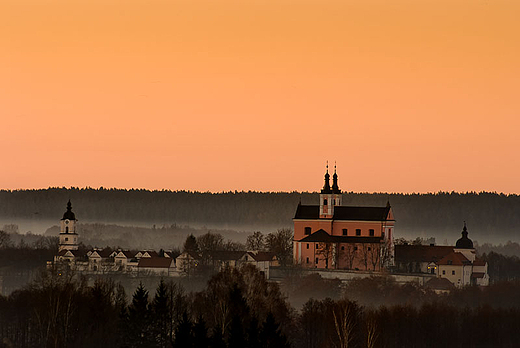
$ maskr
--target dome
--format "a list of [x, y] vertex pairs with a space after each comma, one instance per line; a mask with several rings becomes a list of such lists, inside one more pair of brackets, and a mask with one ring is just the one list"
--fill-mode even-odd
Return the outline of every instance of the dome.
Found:
[[76, 220], [75, 218], [75, 214], [74, 214], [71, 209], [72, 209], [70, 199], [67, 204], [67, 210], [64, 214], [62, 220]]
[[461, 238], [457, 240], [455, 248], [462, 249], [474, 249], [472, 240], [467, 237], [468, 235], [466, 224], [464, 222], [464, 225]]

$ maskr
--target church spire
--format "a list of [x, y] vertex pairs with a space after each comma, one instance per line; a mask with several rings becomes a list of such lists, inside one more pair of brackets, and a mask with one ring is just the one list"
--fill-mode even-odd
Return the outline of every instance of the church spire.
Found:
[[338, 185], [338, 176], [336, 172], [336, 162], [334, 166], [333, 182], [332, 189], [333, 193], [338, 194], [342, 193]]
[[330, 176], [328, 170], [328, 161], [327, 161], [325, 179], [325, 181], [323, 189], [321, 191], [322, 194], [325, 194], [332, 193], [330, 186]]

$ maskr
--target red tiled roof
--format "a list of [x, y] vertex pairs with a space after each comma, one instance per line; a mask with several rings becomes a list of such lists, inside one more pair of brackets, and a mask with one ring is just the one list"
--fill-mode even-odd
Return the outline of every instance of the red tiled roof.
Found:
[[64, 249], [63, 249], [59, 251], [57, 255], [58, 256], [63, 256], [70, 250]]
[[453, 252], [453, 247], [449, 246], [434, 246], [412, 245], [395, 245], [395, 262], [436, 262], [440, 260], [447, 255]]
[[169, 258], [159, 257], [154, 257], [150, 258], [142, 258], [139, 260], [138, 267], [155, 268], [168, 268], [173, 267], [173, 259]]
[[449, 254], [448, 254], [437, 263], [439, 265], [454, 265], [458, 266], [470, 263], [470, 262], [462, 253], [458, 252], [453, 252]]

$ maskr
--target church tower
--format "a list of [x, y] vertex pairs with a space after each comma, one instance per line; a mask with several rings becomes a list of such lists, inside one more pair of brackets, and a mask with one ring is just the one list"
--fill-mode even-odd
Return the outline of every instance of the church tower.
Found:
[[[320, 218], [332, 218], [334, 213], [333, 196], [333, 191], [330, 186], [330, 176], [328, 170], [328, 164], [327, 162], [324, 186], [320, 194]], [[337, 181], [337, 176], [335, 173], [335, 175]]]
[[77, 221], [75, 215], [72, 211], [72, 207], [70, 199], [67, 204], [67, 210], [64, 214], [60, 222], [59, 246], [59, 250], [78, 250], [78, 235], [76, 232], [76, 225]]

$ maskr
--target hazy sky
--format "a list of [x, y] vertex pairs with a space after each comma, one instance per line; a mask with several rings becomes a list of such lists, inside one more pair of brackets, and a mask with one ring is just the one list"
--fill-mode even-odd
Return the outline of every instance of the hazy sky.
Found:
[[485, 190], [520, 193], [520, 1], [490, 0], [395, 0], [296, 0], [199, 1], [195, 0], [0, 0], [0, 188], [39, 188], [51, 186], [136, 187], [155, 189], [226, 190], [319, 190], [326, 161], [337, 161], [341, 188], [346, 191], [390, 191], [409, 192]]

